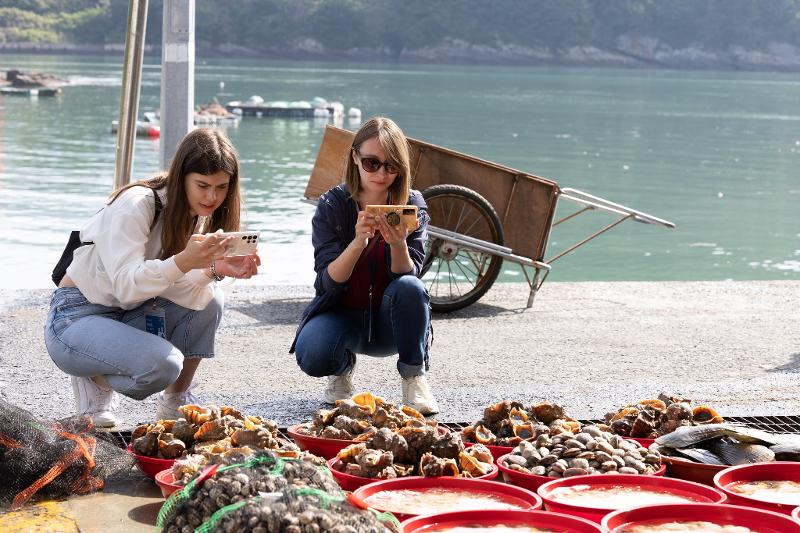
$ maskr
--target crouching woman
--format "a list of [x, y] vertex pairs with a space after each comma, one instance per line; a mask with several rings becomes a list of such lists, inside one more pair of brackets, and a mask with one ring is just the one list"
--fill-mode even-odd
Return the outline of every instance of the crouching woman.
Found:
[[[431, 333], [429, 296], [420, 278], [429, 217], [421, 193], [411, 190], [409, 143], [398, 126], [388, 118], [376, 117], [366, 122], [359, 130], [347, 155], [345, 182], [331, 189], [320, 197], [312, 223], [316, 278], [316, 296], [304, 312], [292, 349], [302, 370], [313, 377], [329, 377], [323, 398], [330, 404], [354, 393], [353, 377], [357, 354], [382, 357], [398, 354], [397, 369], [402, 379], [402, 402], [425, 414], [437, 413], [439, 409], [426, 378]], [[417, 228], [410, 230], [404, 223], [390, 226], [384, 216], [367, 214], [366, 205], [403, 204], [418, 206]]]
[[229, 241], [217, 231], [238, 231], [240, 222], [239, 166], [237, 153], [225, 136], [213, 130], [197, 129], [188, 134], [178, 147], [167, 173], [122, 187], [113, 193], [106, 205], [85, 224], [79, 233], [82, 242], [53, 295], [45, 327], [45, 342], [50, 357], [61, 370], [70, 375], [78, 413], [91, 416], [97, 426], [115, 426], [119, 393], [139, 401], [157, 392], [157, 418], [177, 418], [179, 405], [198, 402], [190, 388], [201, 359], [214, 356], [215, 335], [222, 316], [223, 292], [214, 282], [226, 277], [249, 278], [255, 274], [260, 263], [259, 255], [224, 257]]

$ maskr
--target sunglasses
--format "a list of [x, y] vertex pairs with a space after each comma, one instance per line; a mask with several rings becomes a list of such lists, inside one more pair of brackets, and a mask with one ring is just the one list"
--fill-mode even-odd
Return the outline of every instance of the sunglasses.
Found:
[[398, 174], [399, 170], [397, 167], [389, 162], [382, 162], [378, 159], [373, 157], [362, 157], [360, 153], [357, 150], [356, 153], [361, 163], [362, 168], [369, 173], [377, 172], [382, 167], [384, 167], [387, 174]]

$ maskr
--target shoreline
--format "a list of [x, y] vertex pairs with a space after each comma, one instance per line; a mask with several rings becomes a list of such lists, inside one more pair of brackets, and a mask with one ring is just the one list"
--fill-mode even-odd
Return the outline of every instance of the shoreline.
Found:
[[[564, 405], [572, 416], [583, 419], [601, 418], [609, 410], [665, 392], [682, 395], [717, 408], [723, 416], [799, 415], [800, 411], [797, 377], [800, 372], [800, 309], [795, 305], [800, 295], [800, 281], [751, 281], [747, 282], [553, 282], [543, 288], [531, 309], [524, 308], [528, 290], [518, 284], [496, 283], [481, 301], [450, 315], [433, 315], [435, 339], [431, 355], [430, 383], [443, 411], [437, 418], [443, 422], [468, 422], [479, 416], [486, 404], [496, 400], [551, 401]], [[198, 394], [204, 402], [229, 405], [276, 420], [281, 426], [308, 420], [320, 406], [324, 380], [304, 376], [288, 351], [299, 316], [313, 294], [309, 286], [234, 286], [226, 290], [226, 311], [217, 338], [217, 357], [203, 365], [198, 375]], [[6, 341], [0, 349], [0, 393], [4, 399], [44, 417], [58, 418], [72, 414], [72, 396], [68, 377], [56, 368], [45, 351], [42, 331], [52, 290], [0, 290], [0, 334]], [[390, 402], [400, 401], [400, 386], [393, 359], [361, 357], [355, 378], [356, 390], [380, 391]], [[129, 428], [154, 416], [153, 397], [140, 402], [122, 398], [121, 427]]]
[[[319, 44], [306, 44], [292, 48], [268, 49], [256, 49], [233, 45], [210, 46], [201, 44], [196, 47], [196, 59], [217, 59], [221, 58], [252, 59], [340, 63], [359, 62], [370, 64], [405, 64], [467, 66], [543, 67], [653, 70], [800, 73], [800, 49], [790, 53], [782, 49], [777, 52], [739, 49], [734, 52], [708, 52], [692, 49], [673, 50], [665, 51], [657, 49], [642, 51], [633, 42], [631, 51], [622, 49], [606, 50], [588, 46], [577, 46], [564, 51], [552, 52], [544, 50], [513, 47], [502, 49], [458, 42], [431, 48], [408, 51], [396, 56], [381, 50], [359, 49], [332, 51], [321, 49]], [[118, 57], [122, 61], [125, 45], [121, 43], [98, 45], [59, 43], [0, 43], [0, 54], [19, 55], [68, 55]], [[145, 44], [144, 56], [161, 57], [161, 45]]]

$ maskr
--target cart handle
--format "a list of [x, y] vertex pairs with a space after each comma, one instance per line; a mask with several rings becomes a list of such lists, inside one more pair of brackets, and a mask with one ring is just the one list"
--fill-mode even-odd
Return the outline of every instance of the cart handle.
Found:
[[611, 212], [621, 215], [629, 216], [635, 220], [642, 223], [658, 225], [669, 228], [675, 228], [675, 224], [671, 222], [625, 206], [590, 194], [573, 188], [561, 188], [559, 196], [564, 198], [589, 207]]

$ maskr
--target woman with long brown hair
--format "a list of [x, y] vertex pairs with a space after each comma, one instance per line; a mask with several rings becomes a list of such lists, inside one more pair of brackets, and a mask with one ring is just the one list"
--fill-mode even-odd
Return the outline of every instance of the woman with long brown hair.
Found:
[[[439, 409], [426, 378], [429, 362], [428, 353], [432, 338], [430, 319], [429, 295], [420, 279], [429, 216], [421, 193], [411, 189], [410, 156], [409, 144], [401, 129], [389, 118], [375, 116], [359, 128], [347, 156], [345, 182], [331, 189], [320, 197], [312, 223], [316, 278], [316, 296], [304, 312], [292, 349], [302, 370], [312, 376], [329, 378], [323, 399], [330, 404], [354, 393], [353, 377], [357, 353], [381, 358], [398, 354], [397, 368], [401, 378], [402, 402], [425, 414], [437, 413]], [[366, 208], [370, 205], [414, 205], [417, 213], [416, 228], [401, 223], [391, 224], [385, 215], [371, 214]]]
[[78, 413], [91, 416], [97, 425], [109, 427], [116, 424], [114, 412], [120, 393], [139, 400], [157, 392], [157, 418], [177, 418], [177, 406], [196, 402], [190, 386], [201, 359], [214, 356], [214, 338], [222, 316], [223, 292], [213, 283], [226, 277], [250, 279], [261, 263], [257, 253], [247, 256], [225, 257], [231, 239], [221, 232], [239, 231], [240, 215], [239, 165], [237, 153], [224, 134], [206, 128], [191, 131], [181, 142], [166, 173], [131, 184], [113, 192], [107, 204], [80, 230], [81, 243], [53, 296], [45, 328], [45, 344], [56, 365], [71, 377]]

